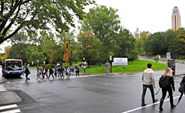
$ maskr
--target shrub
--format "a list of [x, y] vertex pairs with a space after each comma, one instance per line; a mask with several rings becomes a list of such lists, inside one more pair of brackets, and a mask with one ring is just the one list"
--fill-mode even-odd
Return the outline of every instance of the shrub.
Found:
[[159, 57], [157, 56], [155, 56], [154, 59], [157, 63], [159, 59]]

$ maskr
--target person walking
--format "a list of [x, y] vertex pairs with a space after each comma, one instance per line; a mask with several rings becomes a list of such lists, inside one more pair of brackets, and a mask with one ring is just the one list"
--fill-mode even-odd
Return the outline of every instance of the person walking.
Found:
[[42, 76], [42, 79], [45, 79], [45, 72], [44, 67], [40, 67]]
[[67, 78], [65, 79], [70, 79], [70, 77], [71, 71], [69, 65], [66, 70]]
[[58, 69], [56, 65], [54, 71], [55, 77], [57, 77], [58, 71]]
[[61, 77], [61, 66], [58, 66], [58, 78]]
[[43, 68], [45, 69], [45, 74], [48, 79], [49, 79], [48, 72], [48, 68], [47, 67]]
[[37, 81], [40, 77], [41, 73], [41, 70], [38, 66], [37, 68]]
[[145, 101], [145, 96], [147, 88], [149, 88], [151, 93], [153, 103], [157, 102], [159, 100], [155, 99], [154, 93], [154, 89], [152, 88], [155, 88], [154, 71], [152, 69], [152, 65], [153, 64], [149, 63], [147, 65], [148, 68], [144, 70], [143, 74], [142, 75], [143, 89], [142, 98], [142, 102], [141, 106], [144, 107], [142, 106], [146, 106]]
[[65, 79], [64, 78], [64, 69], [62, 65], [61, 67], [61, 78]]
[[47, 79], [50, 79], [50, 75], [52, 75], [53, 79], [54, 79], [53, 71], [50, 65], [49, 70], [49, 78]]
[[79, 67], [77, 66], [75, 67], [76, 77], [78, 75], [79, 77]]
[[28, 82], [27, 81], [31, 79], [27, 77], [29, 76], [28, 75], [30, 74], [30, 71], [27, 67], [26, 65], [25, 73], [26, 77], [26, 81], [24, 82]]
[[[162, 87], [162, 98], [160, 100], [160, 105], [159, 103], [160, 106], [159, 107], [160, 111], [164, 111], [163, 110], [162, 106], [167, 92], [168, 92], [170, 97], [170, 101], [171, 107], [172, 109], [176, 107], [173, 103], [173, 92], [174, 90], [175, 92], [174, 82], [173, 75], [172, 77], [172, 72], [171, 68], [167, 67], [165, 70], [164, 74], [161, 76], [164, 77], [167, 81], [168, 79], [168, 85], [166, 87]], [[173, 88], [173, 91], [172, 90]]]

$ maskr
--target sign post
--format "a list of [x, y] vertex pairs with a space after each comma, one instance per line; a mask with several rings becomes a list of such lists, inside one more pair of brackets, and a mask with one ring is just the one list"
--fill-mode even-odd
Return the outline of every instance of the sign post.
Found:
[[112, 67], [113, 57], [114, 56], [110, 55], [110, 71], [112, 74]]

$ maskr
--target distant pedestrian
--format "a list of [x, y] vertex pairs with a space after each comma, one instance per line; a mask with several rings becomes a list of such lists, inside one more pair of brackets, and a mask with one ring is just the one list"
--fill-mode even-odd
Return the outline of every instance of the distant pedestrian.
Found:
[[54, 78], [53, 71], [51, 67], [50, 65], [49, 70], [49, 79], [50, 79], [51, 74], [54, 80]]
[[69, 65], [66, 70], [67, 78], [65, 79], [70, 79], [70, 77], [71, 71]]
[[81, 69], [81, 64], [79, 66]]
[[166, 87], [161, 87], [162, 89], [162, 98], [160, 100], [160, 106], [159, 107], [160, 111], [164, 111], [163, 110], [162, 106], [167, 92], [169, 93], [170, 100], [171, 108], [175, 108], [176, 107], [173, 103], [173, 91], [175, 91], [174, 82], [173, 75], [172, 77], [172, 72], [171, 68], [167, 67], [165, 70], [164, 74], [161, 76], [165, 78], [163, 79], [169, 80], [167, 81], [168, 83]]
[[30, 71], [27, 67], [26, 65], [25, 73], [26, 77], [26, 81], [25, 82], [27, 82], [27, 80], [30, 80], [30, 78], [28, 78], [28, 76], [30, 73]]
[[49, 68], [45, 67], [45, 74], [48, 79], [49, 79], [48, 73], [48, 69]]
[[64, 72], [64, 70], [63, 66], [59, 66], [58, 69], [58, 79], [60, 77], [64, 79], [63, 70]]
[[58, 69], [56, 65], [54, 71], [55, 77], [57, 77], [58, 71]]
[[64, 69], [62, 65], [61, 68], [61, 76], [64, 80]]
[[79, 67], [77, 66], [76, 65], [75, 70], [76, 76], [79, 76]]
[[42, 69], [41, 68], [42, 72], [42, 79], [45, 79], [46, 70], [44, 65]]
[[141, 106], [146, 106], [145, 101], [145, 96], [147, 88], [149, 88], [151, 93], [153, 103], [157, 102], [157, 99], [155, 99], [154, 90], [153, 88], [155, 88], [154, 71], [150, 68], [152, 68], [152, 64], [150, 63], [148, 63], [147, 66], [148, 68], [144, 70], [143, 75], [142, 73], [143, 88], [142, 98], [142, 102]]
[[41, 70], [38, 66], [37, 68], [37, 81], [40, 77], [41, 73]]

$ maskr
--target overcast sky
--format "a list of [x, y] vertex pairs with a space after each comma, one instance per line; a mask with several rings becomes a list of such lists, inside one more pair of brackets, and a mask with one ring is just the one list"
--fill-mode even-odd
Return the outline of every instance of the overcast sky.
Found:
[[175, 6], [177, 6], [179, 9], [180, 14], [181, 18], [181, 27], [185, 27], [185, 0], [96, 0], [96, 3], [99, 5], [104, 5], [108, 7], [110, 7], [110, 6], [115, 9], [118, 9], [118, 13], [117, 13], [120, 17], [122, 27], [123, 26], [131, 32], [135, 32], [137, 28], [141, 31], [148, 31], [152, 33], [160, 31], [165, 31], [172, 28], [171, 21], [172, 11]]

